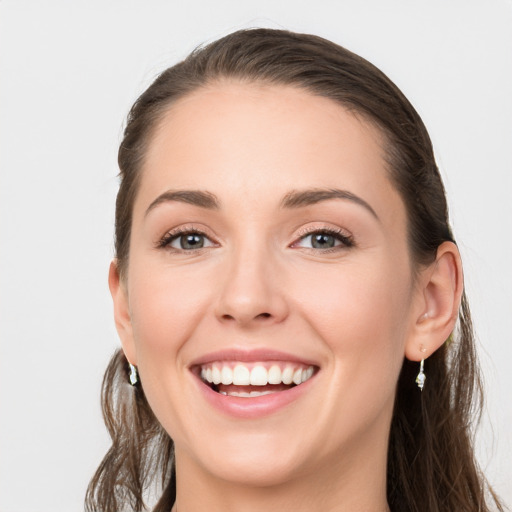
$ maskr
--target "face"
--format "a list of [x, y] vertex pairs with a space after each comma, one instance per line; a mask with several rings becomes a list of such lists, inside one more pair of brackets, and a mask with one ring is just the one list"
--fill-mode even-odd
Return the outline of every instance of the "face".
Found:
[[226, 480], [264, 484], [330, 471], [335, 466], [353, 467], [366, 461], [384, 463], [396, 384], [415, 311], [416, 295], [406, 236], [406, 215], [401, 198], [389, 180], [379, 131], [332, 101], [295, 88], [225, 83], [197, 91], [172, 106], [159, 126], [148, 149], [135, 204], [127, 276], [121, 287], [126, 319], [121, 336], [128, 359], [138, 367], [143, 387], [154, 413], [175, 442], [178, 472], [183, 468]]

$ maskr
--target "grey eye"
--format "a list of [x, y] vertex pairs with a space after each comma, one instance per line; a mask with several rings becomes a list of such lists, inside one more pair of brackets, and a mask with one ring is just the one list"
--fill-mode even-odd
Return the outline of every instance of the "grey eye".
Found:
[[322, 249], [335, 247], [336, 241], [335, 237], [329, 234], [325, 233], [318, 233], [310, 235], [311, 239], [311, 246], [314, 248]]
[[334, 234], [324, 231], [318, 231], [305, 236], [295, 245], [299, 247], [318, 249], [328, 249], [336, 247], [344, 244], [345, 240], [341, 239], [343, 235]]
[[168, 244], [173, 248], [186, 251], [200, 249], [206, 247], [214, 245], [205, 235], [198, 233], [192, 233], [185, 233], [177, 236]]
[[189, 234], [187, 235], [183, 235], [179, 238], [181, 249], [193, 249], [202, 248], [204, 245], [204, 238], [202, 235], [194, 234]]

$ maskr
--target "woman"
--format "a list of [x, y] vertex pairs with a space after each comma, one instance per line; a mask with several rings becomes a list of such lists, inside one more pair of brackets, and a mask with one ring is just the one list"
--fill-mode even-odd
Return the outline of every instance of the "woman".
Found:
[[481, 395], [469, 311], [464, 295], [460, 257], [448, 223], [446, 199], [426, 129], [413, 107], [389, 79], [363, 59], [319, 37], [260, 29], [237, 32], [194, 52], [186, 60], [163, 72], [132, 107], [119, 153], [121, 183], [116, 206], [116, 258], [110, 267], [109, 282], [114, 302], [115, 318], [123, 349], [114, 356], [106, 372], [103, 391], [104, 416], [114, 443], [91, 482], [86, 499], [88, 510], [142, 510], [146, 493], [159, 496], [154, 511], [238, 510], [484, 511], [502, 507], [485, 485], [474, 458], [470, 426]]

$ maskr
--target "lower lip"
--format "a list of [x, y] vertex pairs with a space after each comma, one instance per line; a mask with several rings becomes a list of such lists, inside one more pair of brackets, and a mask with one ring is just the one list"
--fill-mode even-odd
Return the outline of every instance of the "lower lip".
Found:
[[218, 410], [227, 415], [239, 418], [252, 419], [270, 415], [280, 410], [301, 397], [309, 388], [315, 375], [305, 382], [290, 389], [256, 397], [239, 397], [220, 394], [212, 389], [201, 380], [196, 377], [198, 385], [206, 400], [214, 407]]

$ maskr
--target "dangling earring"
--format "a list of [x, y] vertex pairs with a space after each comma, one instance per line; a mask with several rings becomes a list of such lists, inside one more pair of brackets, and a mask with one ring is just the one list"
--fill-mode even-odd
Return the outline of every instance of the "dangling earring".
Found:
[[422, 359], [420, 365], [420, 371], [416, 378], [417, 379], [415, 381], [422, 392], [424, 385], [425, 384], [426, 376], [424, 372], [424, 359]]
[[129, 377], [130, 383], [133, 387], [134, 386], [138, 383], [139, 380], [138, 377], [137, 368], [133, 365], [130, 363], [129, 362], [130, 372]]

